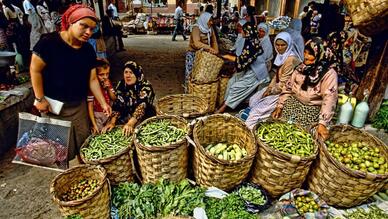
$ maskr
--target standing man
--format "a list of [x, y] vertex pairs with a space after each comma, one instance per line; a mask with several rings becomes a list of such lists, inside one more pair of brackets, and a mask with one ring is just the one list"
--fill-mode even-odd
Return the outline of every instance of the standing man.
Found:
[[113, 19], [116, 20], [118, 20], [119, 19], [117, 7], [115, 5], [115, 0], [112, 0], [109, 5], [108, 4], [107, 10], [112, 10], [113, 15]]
[[184, 40], [187, 40], [187, 38], [184, 34], [183, 21], [184, 13], [183, 15], [183, 10], [181, 6], [182, 6], [182, 1], [179, 1], [178, 4], [177, 8], [176, 8], [174, 16], [174, 20], [176, 24], [173, 34], [172, 41], [176, 41], [176, 38], [175, 40], [178, 31], [181, 31]]

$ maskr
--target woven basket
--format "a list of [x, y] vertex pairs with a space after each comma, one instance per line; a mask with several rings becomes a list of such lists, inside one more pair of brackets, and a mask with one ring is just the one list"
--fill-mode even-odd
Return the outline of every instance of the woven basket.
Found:
[[198, 83], [208, 83], [216, 80], [218, 76], [224, 62], [223, 59], [220, 58], [208, 52], [201, 50], [200, 50], [195, 53], [195, 57], [193, 69], [192, 74], [192, 80]]
[[[194, 145], [195, 147], [193, 165], [194, 169], [194, 176], [197, 182], [200, 186], [207, 187], [213, 186], [225, 190], [230, 190], [241, 183], [247, 176], [251, 167], [257, 150], [254, 136], [242, 121], [232, 116], [225, 114], [215, 114], [206, 117], [200, 118], [195, 125], [193, 131]], [[236, 161], [230, 161], [216, 158], [205, 151], [204, 147], [210, 144], [219, 143], [222, 142], [226, 142], [231, 144], [235, 143], [247, 150], [248, 156]]]
[[[388, 181], [388, 173], [381, 175], [352, 170], [336, 160], [329, 153], [325, 144], [321, 142], [320, 145], [320, 154], [312, 169], [307, 181], [309, 189], [314, 192], [327, 202], [327, 204], [342, 207], [351, 207], [359, 205], [375, 193], [385, 186]], [[374, 145], [380, 149], [386, 161], [388, 160], [388, 148], [384, 143], [372, 135], [364, 131], [348, 126], [337, 125], [330, 129], [331, 136], [329, 140], [338, 143], [346, 142], [348, 143], [358, 141], [365, 142], [370, 145]]]
[[256, 184], [260, 184], [263, 188], [267, 190], [270, 196], [274, 197], [278, 197], [296, 188], [300, 188], [306, 177], [313, 161], [316, 157], [318, 152], [318, 145], [314, 144], [315, 146], [313, 154], [307, 157], [303, 157], [284, 153], [274, 149], [258, 138], [256, 134], [258, 128], [262, 125], [269, 122], [260, 122], [255, 125], [253, 130], [258, 146], [258, 155], [255, 161], [251, 181]]
[[184, 94], [178, 94], [176, 95], [169, 95], [159, 99], [156, 104], [156, 110], [158, 115], [172, 115], [181, 116], [185, 118], [195, 118], [204, 115], [208, 110], [208, 105], [206, 101], [202, 98], [197, 96]]
[[[117, 154], [103, 159], [97, 160], [87, 160], [82, 152], [80, 154], [82, 161], [87, 164], [92, 164], [99, 165], [103, 166], [107, 173], [107, 177], [112, 185], [116, 185], [122, 182], [126, 182], [126, 181], [130, 182], [134, 181], [134, 176], [132, 156], [133, 151], [132, 150], [132, 142], [128, 147], [122, 150]], [[84, 147], [89, 147], [90, 138], [94, 136], [89, 136], [81, 147], [81, 149]]]
[[218, 92], [217, 105], [220, 106], [221, 106], [224, 101], [224, 97], [227, 86], [230, 78], [229, 76], [224, 76], [224, 75], [220, 77], [219, 82]]
[[185, 119], [175, 116], [157, 116], [145, 120], [141, 124], [137, 126], [133, 136], [135, 144], [140, 171], [142, 179], [142, 183], [156, 183], [162, 178], [166, 179], [173, 182], [178, 182], [187, 177], [188, 155], [188, 144], [186, 138], [183, 139], [175, 144], [173, 144], [162, 146], [146, 146], [141, 144], [137, 138], [137, 134], [141, 127], [148, 123], [163, 119], [168, 120], [175, 126], [182, 129], [186, 129], [189, 133], [189, 127], [187, 122]]
[[[81, 165], [72, 168], [56, 176], [51, 183], [50, 192], [53, 197], [54, 202], [59, 205], [59, 209], [63, 216], [68, 216], [74, 214], [78, 214], [85, 219], [106, 219], [110, 218], [110, 193], [109, 182], [106, 176], [106, 172], [101, 166], [87, 165]], [[79, 182], [82, 179], [94, 179], [98, 180], [99, 184], [96, 190], [88, 196], [82, 199], [71, 201], [62, 201], [60, 197], [75, 183]]]
[[346, 6], [351, 16], [354, 25], [358, 27], [361, 33], [368, 35], [373, 35], [383, 31], [388, 27], [388, 0], [346, 0]]
[[212, 82], [200, 84], [191, 80], [190, 80], [188, 84], [188, 88], [189, 94], [191, 94], [200, 97], [206, 101], [208, 105], [208, 112], [211, 113], [215, 111], [216, 107], [218, 92], [218, 88], [219, 84], [218, 79]]

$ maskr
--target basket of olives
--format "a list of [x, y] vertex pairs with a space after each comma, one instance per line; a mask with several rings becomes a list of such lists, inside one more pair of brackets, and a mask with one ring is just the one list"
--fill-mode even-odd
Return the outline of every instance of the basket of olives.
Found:
[[321, 197], [330, 205], [342, 207], [351, 207], [356, 206], [363, 202], [383, 187], [388, 181], [388, 148], [383, 142], [372, 135], [366, 132], [347, 125], [335, 125], [330, 130], [330, 138], [324, 142], [320, 142], [320, 152], [317, 160], [311, 171], [307, 181], [309, 189], [317, 194]]

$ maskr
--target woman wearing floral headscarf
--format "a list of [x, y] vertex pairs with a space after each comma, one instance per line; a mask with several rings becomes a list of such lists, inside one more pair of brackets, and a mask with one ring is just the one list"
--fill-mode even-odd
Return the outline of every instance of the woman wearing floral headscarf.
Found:
[[223, 58], [230, 61], [234, 61], [236, 65], [237, 73], [229, 80], [224, 99], [225, 100], [221, 107], [217, 111], [217, 113], [221, 113], [225, 111], [227, 107], [234, 109], [256, 89], [258, 85], [269, 79], [268, 70], [266, 64], [268, 52], [264, 52], [259, 39], [257, 31], [257, 27], [248, 22], [243, 27], [243, 32], [242, 34], [245, 39], [244, 47], [240, 56], [224, 55]]
[[198, 19], [196, 24], [193, 26], [190, 37], [188, 50], [186, 54], [186, 58], [185, 81], [185, 85], [186, 85], [191, 74], [193, 68], [195, 56], [195, 52], [202, 49], [203, 50], [209, 52], [213, 54], [218, 54], [219, 52], [216, 35], [212, 27], [213, 23], [212, 14], [207, 12], [203, 12]]
[[130, 135], [133, 131], [136, 124], [145, 119], [155, 115], [155, 110], [153, 106], [153, 102], [155, 95], [153, 88], [149, 81], [144, 78], [142, 67], [133, 61], [129, 61], [124, 65], [123, 78], [118, 84], [116, 88], [116, 99], [112, 107], [114, 115], [106, 127], [103, 128], [103, 133], [112, 129], [116, 124], [124, 124], [123, 130], [126, 135]]
[[304, 62], [296, 68], [293, 74], [280, 95], [277, 107], [272, 114], [272, 117], [276, 119], [280, 118], [298, 123], [305, 127], [318, 123], [317, 132], [317, 137], [324, 140], [330, 136], [327, 128], [334, 114], [338, 95], [337, 73], [333, 67], [335, 62], [334, 55], [332, 50], [324, 48], [321, 41], [318, 38], [307, 42], [305, 47], [304, 56]]

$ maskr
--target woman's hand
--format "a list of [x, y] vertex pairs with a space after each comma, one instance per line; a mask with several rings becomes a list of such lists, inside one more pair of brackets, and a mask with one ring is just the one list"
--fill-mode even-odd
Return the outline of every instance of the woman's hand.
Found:
[[39, 102], [37, 100], [35, 106], [40, 113], [48, 113], [50, 109], [50, 106], [48, 102], [45, 98], [41, 98], [43, 99]]
[[236, 57], [232, 55], [227, 54], [225, 55], [220, 56], [222, 57], [222, 58], [227, 60], [230, 61], [234, 62], [236, 58]]
[[133, 133], [134, 129], [133, 125], [129, 123], [125, 124], [123, 127], [123, 131], [124, 135], [129, 136]]
[[328, 139], [329, 137], [329, 131], [325, 125], [321, 124], [319, 124], [317, 128], [316, 137], [316, 138], [321, 140], [324, 141]]
[[103, 111], [106, 116], [110, 117], [111, 113], [112, 115], [112, 110], [110, 106], [104, 101], [105, 102], [102, 106]]
[[263, 93], [262, 98], [266, 97], [270, 95], [271, 95], [271, 93], [270, 89], [267, 88], [265, 92]]
[[99, 131], [97, 126], [93, 126], [91, 131], [92, 131], [93, 136], [94, 135], [99, 134]]
[[211, 48], [210, 47], [207, 51], [212, 54], [215, 55], [219, 54], [218, 53], [215, 49]]
[[104, 126], [101, 131], [102, 134], [106, 133], [110, 131], [115, 127], [115, 123], [111, 122], [110, 122]]
[[282, 112], [282, 108], [276, 107], [275, 109], [271, 114], [272, 118], [275, 119], [279, 119], [281, 116]]

